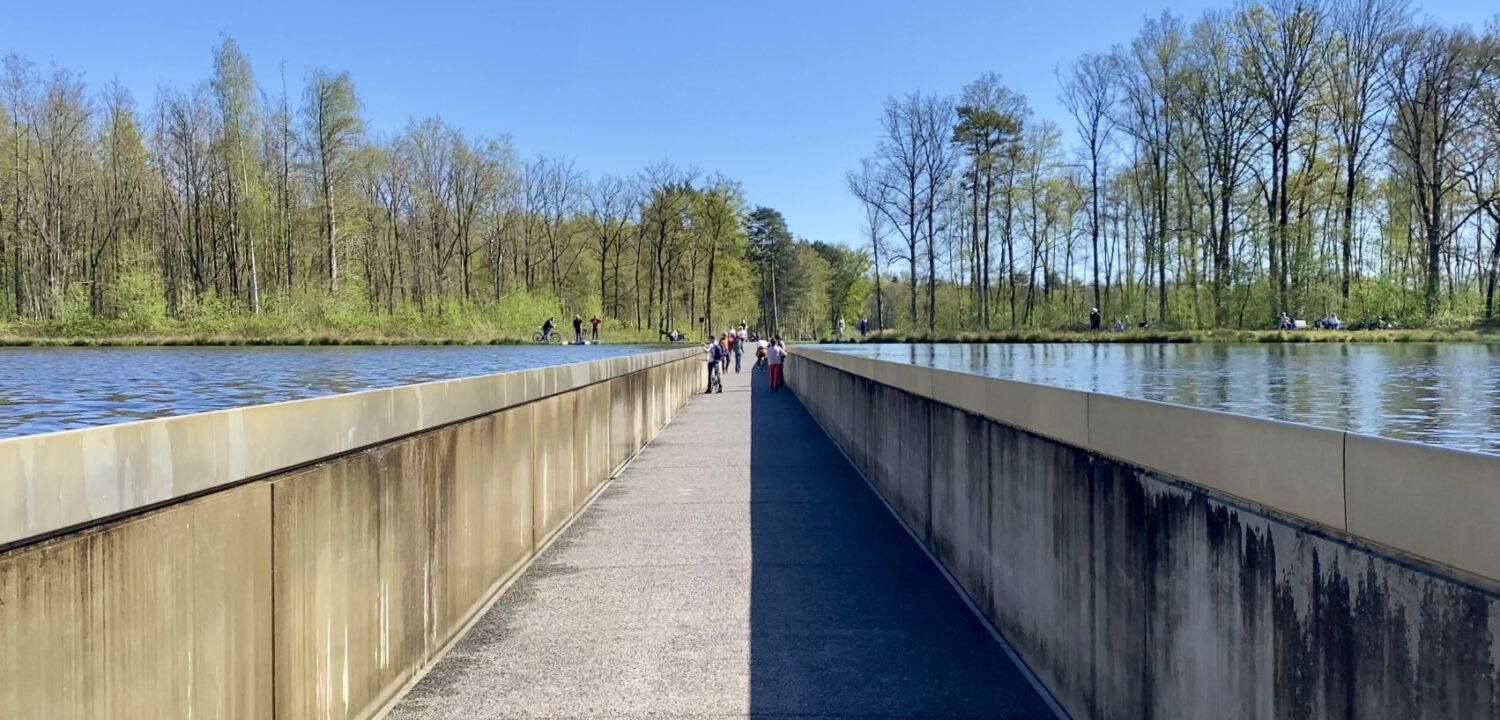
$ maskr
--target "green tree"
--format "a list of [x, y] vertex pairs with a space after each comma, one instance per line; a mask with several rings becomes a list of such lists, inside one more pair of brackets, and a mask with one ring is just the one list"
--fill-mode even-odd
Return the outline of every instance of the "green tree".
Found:
[[321, 68], [310, 75], [302, 108], [304, 150], [317, 186], [322, 210], [321, 225], [324, 244], [324, 260], [326, 276], [331, 290], [337, 293], [339, 276], [338, 261], [338, 214], [336, 208], [337, 198], [350, 174], [353, 157], [363, 134], [363, 123], [359, 115], [360, 105], [352, 80], [347, 72], [335, 74]]
[[781, 284], [789, 281], [795, 274], [795, 255], [792, 235], [782, 214], [773, 208], [761, 206], [755, 208], [747, 218], [747, 259], [760, 276], [759, 301], [761, 311], [760, 326], [772, 334], [779, 334], [781, 330]]

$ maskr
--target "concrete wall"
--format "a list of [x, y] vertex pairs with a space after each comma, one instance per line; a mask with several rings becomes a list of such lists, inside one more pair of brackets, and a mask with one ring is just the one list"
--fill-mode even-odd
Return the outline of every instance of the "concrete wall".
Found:
[[[5, 441], [10, 458], [28, 458], [24, 476], [0, 462], [0, 497], [27, 503], [0, 526], [13, 540], [0, 565], [0, 718], [361, 718], [373, 715], [580, 510], [618, 464], [651, 438], [697, 389], [702, 362], [698, 350], [673, 350], [642, 356]], [[175, 499], [170, 494], [205, 485], [181, 475], [186, 468], [216, 468], [223, 485], [203, 487], [199, 498]], [[101, 488], [129, 488], [136, 492], [75, 512], [59, 505], [68, 496], [83, 501]], [[159, 447], [135, 439], [163, 436], [204, 440]], [[57, 525], [109, 511], [81, 530]], [[40, 540], [18, 534], [45, 527]]]
[[1070, 713], [1076, 718], [1500, 718], [1500, 552], [1500, 457], [1458, 452], [1322, 429], [798, 349], [789, 361], [787, 382]]

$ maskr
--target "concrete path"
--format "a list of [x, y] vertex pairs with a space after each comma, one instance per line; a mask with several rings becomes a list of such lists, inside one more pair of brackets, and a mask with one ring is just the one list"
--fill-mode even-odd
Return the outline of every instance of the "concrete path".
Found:
[[697, 397], [392, 711], [389, 718], [561, 718], [565, 717], [1038, 718], [1053, 717], [1022, 675], [789, 391], [769, 392], [765, 375], [730, 372], [722, 394]]

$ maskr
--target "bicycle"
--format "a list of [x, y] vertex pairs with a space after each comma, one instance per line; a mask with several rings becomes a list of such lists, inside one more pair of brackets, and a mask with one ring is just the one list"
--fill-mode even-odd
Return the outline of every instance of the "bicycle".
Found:
[[534, 342], [543, 343], [556, 343], [560, 341], [560, 338], [558, 333], [554, 331], [546, 334], [539, 332], [534, 334], [533, 339]]

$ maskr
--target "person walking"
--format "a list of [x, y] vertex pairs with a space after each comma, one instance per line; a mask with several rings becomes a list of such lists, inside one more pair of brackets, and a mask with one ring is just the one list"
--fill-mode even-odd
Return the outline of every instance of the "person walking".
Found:
[[596, 314], [591, 318], [590, 322], [592, 329], [592, 340], [594, 343], [598, 343], [600, 338], [599, 333], [600, 327], [602, 323], [602, 319]]
[[582, 320], [581, 316], [575, 314], [575, 317], [573, 321], [574, 337], [574, 344], [580, 345], [584, 343], [584, 338], [582, 328]]
[[836, 333], [838, 342], [843, 342], [845, 338], [845, 332], [846, 326], [844, 317], [839, 317], [836, 324]]
[[861, 316], [858, 327], [859, 327], [859, 331], [862, 338], [867, 336], [869, 326], [869, 322], [867, 316]]
[[731, 332], [726, 332], [720, 335], [720, 342], [722, 350], [721, 361], [721, 371], [728, 372], [730, 357], [733, 341]]
[[741, 374], [742, 357], [744, 346], [744, 341], [743, 337], [737, 334], [732, 339], [734, 363], [734, 370], [736, 374]]
[[780, 338], [773, 338], [767, 350], [767, 358], [770, 374], [770, 387], [772, 391], [778, 391], [782, 383], [782, 365], [786, 354]]

